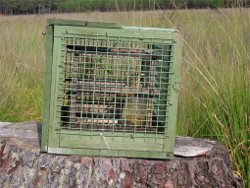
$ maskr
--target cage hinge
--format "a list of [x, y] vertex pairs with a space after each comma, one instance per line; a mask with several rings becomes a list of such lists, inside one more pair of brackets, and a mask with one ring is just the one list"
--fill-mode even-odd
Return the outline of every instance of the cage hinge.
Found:
[[169, 102], [167, 104], [168, 106], [172, 106], [173, 104]]
[[172, 86], [175, 91], [178, 92], [180, 91], [180, 83], [178, 82], [174, 82]]

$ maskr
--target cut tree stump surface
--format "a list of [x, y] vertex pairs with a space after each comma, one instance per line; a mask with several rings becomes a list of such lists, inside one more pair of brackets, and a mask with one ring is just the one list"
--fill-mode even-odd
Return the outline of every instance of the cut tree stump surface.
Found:
[[27, 188], [38, 187], [49, 187], [53, 188], [62, 187], [68, 188], [83, 187], [123, 187], [127, 188], [132, 187], [161, 187], [169, 188], [178, 187], [189, 188], [202, 187], [207, 188], [222, 187], [241, 187], [241, 183], [237, 178], [233, 176], [231, 169], [231, 164], [227, 150], [216, 142], [203, 139], [198, 139], [187, 137], [176, 137], [174, 154], [176, 155], [171, 161], [159, 160], [120, 158], [91, 157], [79, 156], [73, 156], [53, 155], [45, 153], [40, 153], [41, 130], [42, 126], [40, 123], [32, 122], [25, 122], [19, 124], [4, 122], [0, 124], [0, 188], [27, 187]]

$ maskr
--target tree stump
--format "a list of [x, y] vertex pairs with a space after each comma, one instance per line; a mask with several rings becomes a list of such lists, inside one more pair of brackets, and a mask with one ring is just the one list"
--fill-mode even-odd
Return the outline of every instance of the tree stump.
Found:
[[100, 187], [125, 187], [123, 188], [136, 187], [140, 188], [147, 187], [159, 187], [164, 188], [181, 187], [186, 188], [197, 187], [211, 188], [218, 187], [241, 187], [240, 181], [232, 175], [231, 169], [231, 165], [228, 153], [225, 148], [216, 142], [202, 139], [197, 139], [186, 137], [176, 137], [175, 157], [171, 161], [157, 160], [130, 159], [126, 158], [113, 158], [93, 157], [53, 155], [45, 153], [40, 153], [41, 129], [42, 124], [34, 122], [20, 123], [22, 124], [6, 123], [0, 123], [0, 187], [8, 188], [21, 187], [27, 188], [40, 187], [49, 187], [53, 188], [62, 187], [70, 188], [83, 187], [91, 187], [95, 188]]

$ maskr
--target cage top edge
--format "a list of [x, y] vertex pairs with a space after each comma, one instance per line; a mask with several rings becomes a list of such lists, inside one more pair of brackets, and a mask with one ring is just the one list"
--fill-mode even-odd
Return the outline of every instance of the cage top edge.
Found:
[[170, 32], [170, 33], [174, 32], [178, 32], [178, 30], [173, 28], [165, 28], [149, 27], [143, 27], [127, 26], [122, 26], [122, 29], [136, 30], [151, 31], [155, 31], [166, 32]]
[[120, 24], [119, 23], [105, 22], [88, 21], [86, 20], [81, 21], [77, 20], [63, 19], [47, 19], [47, 25], [52, 26], [56, 25], [63, 26], [67, 26], [84, 27], [98, 27], [102, 28], [103, 27], [105, 28], [120, 29], [122, 28]]
[[47, 19], [47, 25], [52, 26], [56, 25], [61, 26], [86, 27], [101, 28], [120, 29], [136, 30], [141, 31], [139, 30], [146, 31], [157, 31], [171, 33], [177, 33], [178, 31], [177, 29], [173, 28], [165, 28], [149, 27], [145, 27], [127, 26], [123, 26], [119, 23], [110, 22], [106, 22], [88, 21], [84, 20], [84, 21], [75, 20], [53, 19]]

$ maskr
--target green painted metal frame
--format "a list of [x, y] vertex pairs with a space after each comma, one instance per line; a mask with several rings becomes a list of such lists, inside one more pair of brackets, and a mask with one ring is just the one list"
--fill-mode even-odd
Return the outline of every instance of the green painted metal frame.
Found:
[[[45, 87], [44, 94], [44, 106], [43, 123], [42, 136], [41, 151], [58, 154], [73, 154], [99, 156], [106, 156], [146, 158], [152, 158], [171, 159], [173, 155], [175, 132], [177, 115], [178, 95], [180, 76], [179, 72], [181, 59], [182, 49], [180, 38], [178, 31], [171, 29], [148, 28], [136, 27], [125, 27], [112, 23], [87, 22], [66, 20], [48, 20], [45, 43], [46, 49]], [[58, 130], [58, 126], [56, 122], [56, 110], [57, 88], [58, 73], [57, 72], [57, 62], [60, 61], [60, 37], [62, 37], [62, 30], [76, 33], [81, 33], [83, 30], [95, 34], [96, 32], [104, 34], [132, 36], [139, 39], [154, 36], [157, 40], [168, 39], [173, 47], [173, 62], [172, 72], [175, 72], [170, 77], [172, 83], [169, 88], [170, 94], [170, 100], [168, 110], [169, 115], [167, 128], [164, 135], [157, 138], [137, 138], [136, 142], [128, 136], [123, 138], [118, 137], [105, 137], [111, 145], [111, 149], [107, 148], [105, 143], [102, 138], [98, 139], [91, 139], [83, 134], [73, 130]], [[85, 143], [85, 148], [76, 146]], [[103, 28], [98, 30], [95, 28]]]

